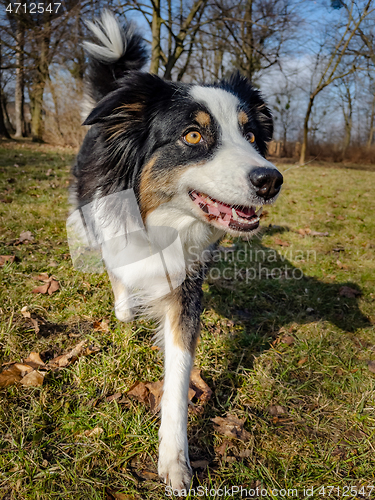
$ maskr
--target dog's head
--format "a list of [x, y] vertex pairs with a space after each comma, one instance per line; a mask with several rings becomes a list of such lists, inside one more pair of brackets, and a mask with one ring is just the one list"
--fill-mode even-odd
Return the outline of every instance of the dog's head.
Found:
[[118, 82], [119, 88], [106, 96], [96, 107], [85, 121], [87, 125], [99, 124], [103, 136], [106, 153], [105, 163], [110, 159], [112, 172], [106, 172], [106, 177], [112, 175], [118, 189], [133, 187], [136, 192], [144, 221], [156, 225], [171, 224], [178, 229], [193, 221], [203, 222], [213, 228], [236, 235], [254, 232], [259, 224], [259, 207], [274, 202], [280, 190], [283, 178], [277, 169], [265, 159], [267, 143], [272, 137], [273, 126], [270, 112], [259, 93], [244, 77], [236, 74], [229, 79], [212, 86], [202, 86], [168, 82], [154, 75], [140, 72], [133, 72]]

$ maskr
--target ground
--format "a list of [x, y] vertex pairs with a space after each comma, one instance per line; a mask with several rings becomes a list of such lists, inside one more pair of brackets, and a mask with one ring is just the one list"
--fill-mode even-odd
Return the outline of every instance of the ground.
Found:
[[[262, 233], [252, 241], [225, 239], [204, 286], [204, 311], [202, 315], [202, 332], [195, 363], [213, 393], [207, 403], [195, 398], [189, 417], [190, 456], [196, 473], [193, 487], [209, 488], [202, 498], [219, 498], [219, 488], [226, 488], [220, 498], [242, 498], [231, 486], [257, 491], [267, 498], [339, 498], [343, 497], [374, 498], [375, 490], [374, 436], [375, 432], [375, 294], [374, 290], [375, 268], [375, 170], [361, 165], [309, 164], [303, 167], [279, 164], [286, 182], [279, 200], [262, 218]], [[0, 499], [165, 499], [165, 489], [156, 476], [158, 416], [143, 400], [126, 394], [138, 382], [156, 382], [162, 378], [162, 356], [152, 343], [152, 324], [140, 318], [126, 325], [117, 321], [113, 311], [113, 299], [107, 275], [82, 273], [72, 267], [64, 224], [69, 211], [68, 188], [73, 153], [69, 150], [4, 141], [0, 150], [0, 255], [15, 256], [14, 262], [5, 262], [0, 269], [0, 364], [24, 360], [32, 352], [38, 352], [45, 363], [87, 339], [91, 355], [83, 355], [63, 368], [47, 371], [41, 387], [25, 387], [19, 383], [0, 389]], [[61, 287], [51, 295], [31, 292], [44, 282], [34, 278], [43, 273], [54, 277]], [[234, 433], [211, 419], [230, 416], [240, 421]], [[30, 231], [33, 239], [21, 241], [20, 233]]]

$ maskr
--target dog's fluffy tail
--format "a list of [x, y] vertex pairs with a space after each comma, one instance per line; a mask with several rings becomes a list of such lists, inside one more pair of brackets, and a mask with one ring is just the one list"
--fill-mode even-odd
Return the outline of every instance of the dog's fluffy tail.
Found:
[[122, 77], [129, 71], [142, 69], [148, 59], [145, 43], [132, 24], [122, 27], [112, 13], [108, 11], [104, 11], [100, 19], [96, 20], [95, 22], [87, 21], [86, 24], [99, 43], [94, 43], [87, 41], [84, 42], [84, 47], [89, 55], [89, 62], [87, 74], [85, 82], [85, 93], [82, 108], [82, 118], [85, 119], [98, 102], [107, 94], [116, 88], [116, 81]]

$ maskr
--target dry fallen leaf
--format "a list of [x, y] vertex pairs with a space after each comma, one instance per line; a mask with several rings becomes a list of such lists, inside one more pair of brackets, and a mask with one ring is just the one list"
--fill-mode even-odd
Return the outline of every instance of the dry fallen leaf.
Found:
[[21, 310], [21, 312], [23, 316], [23, 317], [27, 318], [31, 318], [31, 314], [28, 310], [27, 312], [28, 306], [24, 306]]
[[272, 405], [268, 408], [268, 412], [273, 416], [282, 415], [286, 413], [284, 408], [282, 406], [278, 405]]
[[45, 367], [45, 365], [43, 361], [41, 359], [39, 353], [35, 352], [31, 352], [29, 356], [24, 361], [24, 363], [34, 368]]
[[50, 285], [50, 283], [46, 283], [45, 285], [42, 285], [32, 290], [32, 293], [39, 293], [46, 294]]
[[320, 237], [318, 236], [327, 237], [329, 236], [329, 232], [323, 232], [311, 231], [310, 234], [311, 236]]
[[48, 274], [44, 273], [42, 274], [37, 276], [32, 279], [37, 280], [44, 281], [46, 285], [42, 285], [32, 290], [32, 293], [40, 293], [45, 294], [48, 292], [49, 296], [50, 295], [55, 292], [60, 288], [59, 284], [57, 280], [51, 276], [52, 277], [48, 277]]
[[110, 396], [106, 397], [106, 401], [109, 402], [110, 402], [120, 399], [122, 397], [122, 393], [121, 392], [117, 392]]
[[305, 358], [300, 359], [297, 364], [299, 365], [297, 366], [302, 366], [308, 359], [308, 357], [303, 357]]
[[216, 417], [211, 419], [215, 425], [215, 429], [217, 432], [226, 436], [231, 437], [245, 441], [249, 439], [250, 435], [244, 428], [245, 419], [241, 420], [237, 417], [233, 415], [228, 415], [225, 417]]
[[33, 370], [22, 378], [20, 382], [23, 386], [36, 387], [42, 386], [44, 378], [43, 374], [37, 371]]
[[21, 380], [22, 377], [20, 372], [14, 365], [4, 370], [0, 373], [0, 388], [3, 388], [8, 386], [13, 385]]
[[289, 243], [278, 238], [275, 238], [274, 243], [275, 241], [275, 244], [282, 246], [289, 247], [290, 245]]
[[[212, 391], [205, 381], [201, 378], [200, 369], [198, 368], [193, 368], [191, 373], [190, 384], [190, 388], [194, 391], [194, 395], [200, 402], [204, 403], [210, 399], [212, 395]], [[189, 398], [190, 400], [193, 398]]]
[[357, 296], [361, 294], [361, 292], [357, 290], [347, 286], [342, 286], [339, 291], [339, 295], [343, 297], [351, 298], [355, 298]]
[[34, 237], [31, 231], [22, 231], [19, 237], [18, 242], [23, 243], [26, 241], [33, 241], [34, 239]]
[[344, 264], [339, 260], [336, 261], [337, 266], [341, 269], [348, 269], [348, 266], [345, 264]]
[[149, 402], [151, 409], [152, 412], [155, 412], [159, 410], [161, 400], [163, 392], [163, 380], [159, 381], [145, 384], [147, 385], [146, 386], [149, 391]]
[[15, 256], [13, 255], [0, 255], [0, 267], [4, 266], [6, 262], [13, 263], [15, 259]]
[[294, 337], [290, 335], [283, 335], [281, 339], [280, 338], [281, 343], [283, 343], [287, 345], [293, 345], [295, 341]]
[[48, 366], [57, 367], [59, 368], [68, 366], [84, 353], [85, 349], [86, 340], [83, 340], [72, 349], [72, 350], [65, 354], [59, 356], [49, 361]]
[[369, 361], [368, 364], [368, 368], [370, 372], [375, 373], [375, 361]]
[[93, 437], [98, 436], [104, 432], [104, 430], [100, 427], [96, 426], [98, 427], [92, 428], [94, 429], [84, 431], [83, 435], [84, 434], [87, 437]]
[[93, 323], [93, 327], [95, 331], [104, 332], [108, 332], [109, 330], [109, 324], [110, 320], [108, 319], [100, 321], [96, 321]]

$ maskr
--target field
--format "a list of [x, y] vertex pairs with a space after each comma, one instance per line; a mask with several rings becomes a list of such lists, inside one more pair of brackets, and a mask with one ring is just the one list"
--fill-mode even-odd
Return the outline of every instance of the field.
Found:
[[[218, 488], [226, 488], [220, 498], [242, 498], [234, 487], [248, 489], [247, 499], [258, 489], [260, 498], [370, 498], [375, 498], [375, 287], [375, 172], [357, 165], [311, 164], [301, 167], [280, 164], [286, 183], [278, 202], [262, 218], [263, 233], [250, 242], [225, 238], [204, 286], [204, 307], [201, 338], [195, 362], [213, 394], [206, 403], [196, 397], [189, 418], [190, 457], [195, 470], [194, 488], [208, 487], [203, 499], [219, 498]], [[156, 382], [162, 378], [162, 354], [152, 345], [152, 324], [139, 318], [126, 325], [115, 320], [113, 301], [107, 274], [84, 274], [72, 268], [64, 225], [69, 210], [67, 191], [73, 154], [67, 150], [5, 142], [0, 148], [0, 256], [15, 256], [0, 267], [0, 365], [24, 360], [31, 352], [38, 353], [44, 364], [87, 340], [88, 349], [61, 368], [38, 370], [45, 374], [42, 386], [33, 388], [17, 383], [0, 389], [0, 499], [109, 499], [113, 500], [164, 499], [166, 491], [156, 476], [158, 416], [143, 399], [127, 395], [136, 382]], [[230, 416], [239, 418], [235, 433], [223, 425], [219, 428], [211, 419]], [[52, 293], [33, 293], [34, 288], [45, 285], [52, 276], [60, 288]]]

